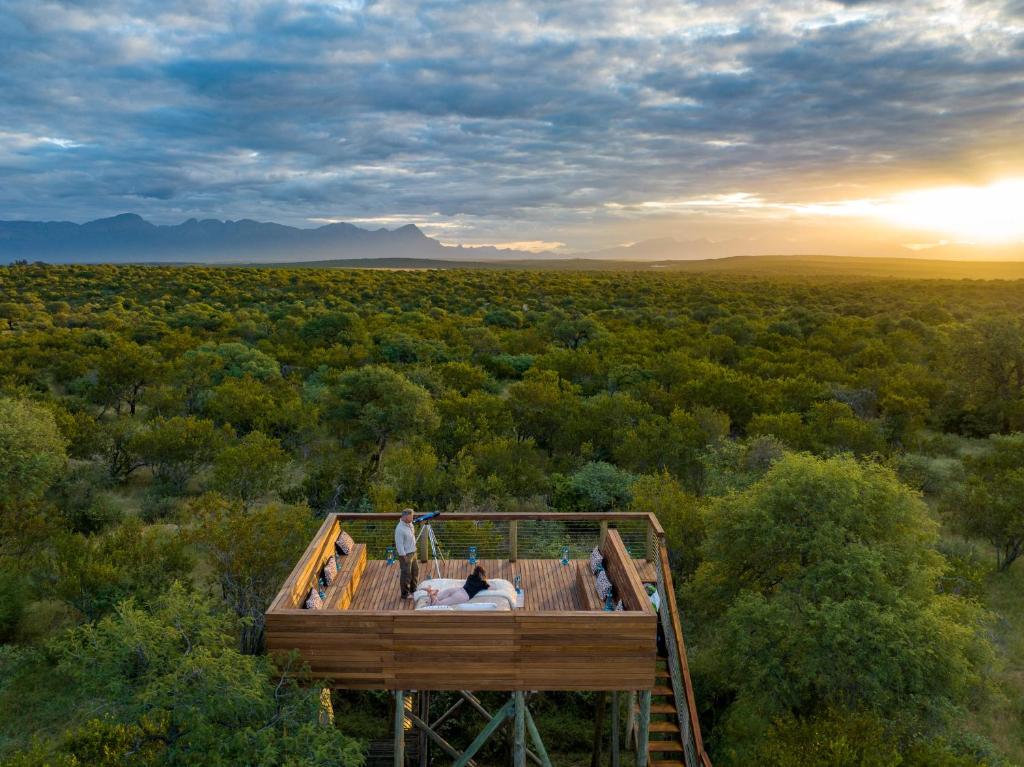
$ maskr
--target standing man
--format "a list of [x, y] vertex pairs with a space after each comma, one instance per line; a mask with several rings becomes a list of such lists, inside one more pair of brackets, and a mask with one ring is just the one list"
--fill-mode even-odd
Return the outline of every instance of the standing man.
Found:
[[402, 599], [411, 599], [418, 583], [418, 572], [417, 547], [413, 523], [413, 509], [407, 508], [401, 512], [400, 520], [395, 529], [395, 549], [400, 561], [400, 586]]

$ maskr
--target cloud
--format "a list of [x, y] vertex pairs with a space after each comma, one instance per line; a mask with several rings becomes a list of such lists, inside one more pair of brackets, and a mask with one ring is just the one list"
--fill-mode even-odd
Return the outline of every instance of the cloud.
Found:
[[[2, 217], [87, 219], [130, 209], [162, 223], [190, 217], [260, 218], [301, 225], [318, 219], [426, 222], [466, 243], [557, 241], [571, 231], [575, 247], [592, 247], [614, 227], [652, 200], [715, 200], [738, 189], [769, 203], [865, 196], [863, 185], [891, 186], [908, 177], [967, 183], [1024, 166], [1024, 58], [1020, 3], [926, 1], [921, 3], [845, 2], [654, 2], [549, 4], [524, 0], [331, 2], [268, 0], [208, 4], [194, 0], [98, 0], [88, 3], [10, 0], [0, 7], [0, 202]], [[685, 224], [696, 205], [664, 210]]]

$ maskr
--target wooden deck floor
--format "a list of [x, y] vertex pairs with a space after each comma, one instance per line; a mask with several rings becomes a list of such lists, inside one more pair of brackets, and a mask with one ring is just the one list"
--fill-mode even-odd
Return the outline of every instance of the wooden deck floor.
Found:
[[[504, 560], [479, 560], [490, 578], [501, 578], [512, 581], [517, 574], [522, 576], [524, 599], [523, 611], [579, 611], [583, 609], [577, 598], [575, 586], [576, 574], [576, 561], [565, 567], [556, 559], [510, 561]], [[414, 610], [413, 601], [400, 599], [398, 562], [390, 566], [383, 560], [369, 560], [349, 609], [353, 610], [378, 612]], [[466, 578], [471, 568], [464, 559], [441, 564], [441, 576], [447, 578]], [[644, 560], [633, 560], [643, 582], [653, 582], [653, 565]], [[419, 576], [421, 580], [435, 576], [434, 562], [420, 563]]]

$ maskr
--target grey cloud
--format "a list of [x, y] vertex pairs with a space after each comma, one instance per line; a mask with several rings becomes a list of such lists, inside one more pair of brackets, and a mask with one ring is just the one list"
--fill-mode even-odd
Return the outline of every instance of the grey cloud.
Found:
[[[13, 0], [0, 10], [0, 211], [0, 217], [86, 219], [130, 209], [164, 223], [185, 216], [253, 217], [299, 224], [314, 216], [463, 216], [505, 232], [503, 221], [538, 219], [553, 227], [590, 221], [605, 204], [741, 189], [768, 194], [796, 171], [810, 176], [869, 168], [884, 154], [889, 173], [904, 168], [939, 172], [967, 154], [1000, 151], [1019, 141], [1024, 94], [1020, 33], [981, 26], [976, 34], [925, 34], [932, 11], [923, 4], [833, 3], [760, 6], [747, 0], [732, 3], [538, 4], [527, 2], [309, 3], [261, 0], [236, 5], [136, 0], [67, 4], [63, 16], [27, 0]], [[33, 144], [23, 136], [66, 138], [81, 147]], [[1005, 18], [1021, 14], [1019, 1], [1003, 7]], [[123, 19], [116, 30], [103, 17]]]

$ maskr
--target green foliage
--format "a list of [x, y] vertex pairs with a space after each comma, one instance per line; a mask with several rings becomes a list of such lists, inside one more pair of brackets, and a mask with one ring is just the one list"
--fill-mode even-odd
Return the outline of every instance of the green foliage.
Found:
[[628, 507], [632, 499], [632, 486], [636, 478], [630, 473], [604, 462], [589, 462], [561, 483], [558, 489], [558, 505], [569, 510], [589, 512], [605, 512], [613, 510], [622, 510]]
[[236, 443], [222, 449], [213, 460], [212, 486], [228, 497], [238, 499], [246, 507], [280, 486], [290, 459], [277, 440], [258, 432], [251, 432]]
[[705, 535], [704, 513], [699, 500], [684, 489], [680, 482], [666, 472], [659, 475], [647, 475], [639, 477], [631, 487], [632, 499], [628, 510], [632, 512], [655, 514], [664, 529], [671, 563], [674, 570], [685, 578], [691, 576], [700, 562], [700, 547]]
[[54, 539], [52, 558], [48, 566], [47, 592], [76, 610], [87, 619], [94, 619], [110, 611], [121, 600], [132, 597], [143, 603], [155, 598], [172, 579], [186, 577], [191, 571], [193, 562], [183, 540], [171, 531], [159, 528], [144, 528], [138, 521], [130, 519], [110, 533], [86, 537], [80, 534], [63, 534]]
[[251, 654], [263, 649], [264, 612], [318, 527], [318, 522], [306, 508], [276, 504], [249, 511], [218, 496], [211, 494], [198, 499], [189, 509], [195, 525], [186, 532], [186, 539], [196, 544], [210, 557], [217, 585], [227, 607], [241, 619], [240, 647], [242, 652]]
[[229, 622], [212, 611], [207, 601], [175, 584], [147, 612], [130, 602], [122, 603], [112, 615], [74, 631], [55, 649], [60, 658], [53, 672], [66, 678], [75, 692], [62, 703], [83, 722], [60, 736], [54, 755], [46, 755], [39, 749], [13, 757], [14, 765], [124, 765], [152, 767], [227, 767], [240, 764], [273, 766], [342, 765], [357, 767], [363, 763], [358, 744], [332, 728], [317, 725], [320, 687], [300, 688], [295, 681], [283, 679], [269, 659], [242, 655], [233, 648]]
[[58, 431], [53, 415], [45, 408], [29, 401], [0, 397], [0, 508], [38, 498], [57, 477], [66, 464], [65, 441]]
[[1024, 432], [1005, 436], [993, 435], [987, 447], [980, 454], [964, 456], [965, 482], [950, 488], [945, 504], [953, 523], [966, 534], [984, 538], [995, 549], [997, 570], [1006, 570], [1024, 551]]
[[0, 569], [0, 645], [11, 641], [14, 637], [18, 626], [29, 600], [30, 592], [28, 580], [22, 573], [6, 569]]
[[782, 458], [747, 490], [720, 498], [707, 514], [707, 537], [688, 599], [702, 618], [700, 636], [706, 647], [700, 662], [719, 695], [734, 699], [726, 716], [757, 710], [762, 716], [809, 715], [828, 705], [879, 712], [898, 709], [909, 714], [935, 712], [952, 703], [963, 703], [983, 681], [981, 674], [991, 652], [980, 631], [983, 616], [971, 602], [935, 592], [944, 563], [933, 547], [936, 533], [922, 502], [885, 468], [842, 457], [825, 460], [793, 455]]
[[183, 492], [188, 482], [200, 469], [209, 464], [228, 435], [225, 431], [216, 427], [213, 422], [189, 416], [177, 416], [169, 418], [158, 417], [149, 423], [145, 429], [137, 433], [132, 441], [132, 448], [152, 470], [155, 478], [168, 492], [175, 493]]

